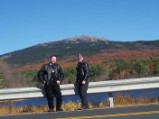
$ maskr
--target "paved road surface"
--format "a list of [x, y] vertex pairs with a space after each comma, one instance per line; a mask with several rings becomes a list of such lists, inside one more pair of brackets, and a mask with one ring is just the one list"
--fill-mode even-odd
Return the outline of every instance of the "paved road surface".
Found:
[[159, 105], [154, 104], [154, 105], [137, 106], [129, 107], [121, 107], [111, 108], [99, 109], [87, 110], [67, 112], [55, 112], [51, 113], [33, 114], [26, 114], [10, 116], [0, 116], [0, 119], [159, 119]]

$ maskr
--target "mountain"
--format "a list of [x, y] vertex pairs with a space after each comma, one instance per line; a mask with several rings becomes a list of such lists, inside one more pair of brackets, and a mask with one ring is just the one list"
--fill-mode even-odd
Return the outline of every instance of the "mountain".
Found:
[[0, 58], [3, 58], [7, 63], [17, 65], [22, 65], [26, 64], [42, 62], [43, 61], [51, 55], [55, 55], [56, 56], [60, 59], [66, 57], [74, 56], [79, 53], [83, 53], [85, 55], [89, 56], [94, 55], [103, 51], [108, 50], [146, 50], [159, 49], [159, 40], [151, 41], [144, 41], [128, 42], [110, 41], [104, 38], [92, 37], [84, 35], [80, 35], [82, 36], [71, 37], [73, 38], [67, 38], [59, 41], [55, 41], [51, 42], [38, 44], [31, 47], [30, 47], [20, 50], [5, 54], [0, 56]]

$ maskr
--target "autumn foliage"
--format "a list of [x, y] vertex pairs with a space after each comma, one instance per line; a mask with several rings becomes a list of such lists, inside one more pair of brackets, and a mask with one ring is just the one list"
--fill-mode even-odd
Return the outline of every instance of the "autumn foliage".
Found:
[[[89, 63], [90, 67], [90, 81], [111, 80], [115, 80], [127, 78], [147, 77], [152, 76], [158, 76], [159, 74], [159, 50], [105, 50], [103, 51], [98, 53], [90, 56], [86, 56], [85, 55], [84, 60]], [[12, 83], [14, 84], [23, 83], [18, 85], [20, 86], [33, 86], [38, 84], [37, 73], [43, 64], [49, 63], [49, 59], [43, 62], [31, 64], [15, 67], [12, 69], [13, 79], [16, 79], [16, 83]], [[75, 79], [76, 68], [77, 62], [76, 56], [74, 56], [68, 57], [70, 56], [59, 59], [58, 58], [58, 62], [62, 67], [65, 74], [65, 79], [63, 83], [73, 83]], [[13, 87], [15, 86], [10, 86]]]

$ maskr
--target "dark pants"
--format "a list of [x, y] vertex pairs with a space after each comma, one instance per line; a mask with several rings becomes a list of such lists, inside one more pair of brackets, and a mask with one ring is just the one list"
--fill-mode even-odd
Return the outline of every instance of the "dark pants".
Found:
[[53, 99], [55, 95], [56, 98], [56, 110], [60, 109], [62, 104], [62, 96], [61, 92], [60, 85], [59, 85], [55, 82], [49, 82], [49, 84], [47, 84], [45, 88], [46, 88], [46, 93], [48, 104], [49, 109], [54, 109], [54, 100]]
[[77, 82], [76, 84], [76, 88], [79, 94], [81, 101], [83, 109], [84, 108], [88, 108], [88, 103], [87, 96], [88, 82], [85, 82], [87, 83], [83, 85], [81, 82]]

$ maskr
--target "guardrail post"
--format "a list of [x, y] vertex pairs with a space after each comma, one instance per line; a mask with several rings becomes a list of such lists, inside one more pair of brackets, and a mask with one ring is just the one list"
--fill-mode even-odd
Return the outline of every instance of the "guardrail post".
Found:
[[110, 107], [113, 108], [114, 107], [113, 94], [112, 93], [108, 93], [108, 98]]
[[12, 113], [13, 105], [13, 101], [11, 100], [8, 101], [9, 107], [8, 105], [9, 113]]

